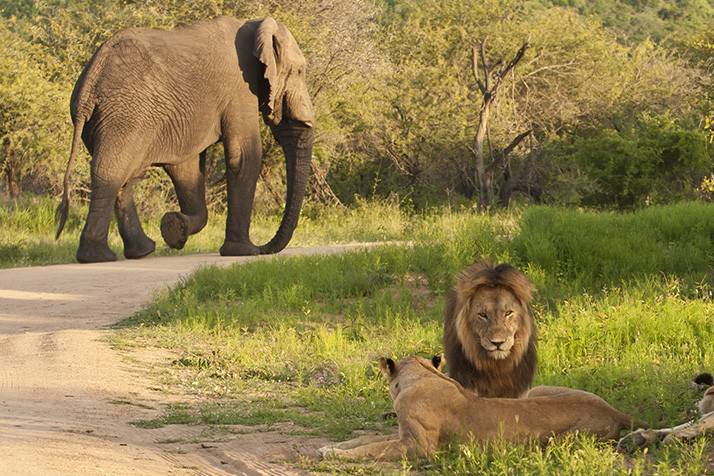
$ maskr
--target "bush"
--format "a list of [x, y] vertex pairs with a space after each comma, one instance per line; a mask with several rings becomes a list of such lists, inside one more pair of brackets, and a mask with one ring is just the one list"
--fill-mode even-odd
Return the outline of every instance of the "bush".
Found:
[[613, 205], [619, 208], [627, 208], [654, 203], [664, 203], [676, 198], [693, 197], [704, 176], [712, 169], [712, 158], [708, 150], [706, 136], [701, 132], [683, 129], [670, 124], [659, 122], [646, 124], [641, 128], [623, 133], [613, 129], [604, 129], [596, 132], [590, 137], [576, 141], [574, 154], [576, 162], [594, 183], [596, 190], [582, 198], [585, 205], [606, 206]]

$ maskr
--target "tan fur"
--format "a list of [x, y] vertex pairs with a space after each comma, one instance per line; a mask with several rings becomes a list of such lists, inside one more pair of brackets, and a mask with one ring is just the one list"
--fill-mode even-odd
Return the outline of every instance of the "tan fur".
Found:
[[517, 399], [479, 397], [439, 371], [427, 360], [420, 357], [411, 357], [389, 366], [390, 360], [382, 359], [381, 365], [390, 382], [390, 388], [399, 425], [399, 434], [392, 436], [368, 436], [320, 449], [321, 455], [354, 458], [369, 458], [385, 460], [397, 459], [403, 456], [427, 456], [433, 454], [444, 441], [488, 441], [502, 439], [509, 441], [522, 441], [532, 439], [544, 441], [551, 436], [573, 431], [589, 432], [603, 438], [615, 438], [621, 430], [632, 426], [631, 418], [613, 408], [597, 395], [582, 392]]
[[698, 407], [702, 415], [707, 413], [714, 412], [714, 385], [713, 387], [708, 388], [705, 393], [703, 397], [698, 404]]
[[621, 451], [627, 451], [648, 446], [655, 443], [662, 442], [666, 444], [676, 441], [689, 440], [702, 435], [714, 433], [714, 386], [710, 386], [704, 393], [702, 399], [698, 402], [697, 406], [700, 412], [700, 418], [669, 428], [655, 429], [639, 429], [624, 436], [618, 443], [617, 448]]
[[446, 357], [449, 362], [449, 374], [466, 388], [486, 397], [520, 397], [529, 389], [535, 372], [536, 362], [536, 329], [530, 306], [534, 287], [525, 275], [508, 264], [496, 264], [484, 259], [458, 273], [454, 287], [448, 299], [444, 322], [444, 346]]

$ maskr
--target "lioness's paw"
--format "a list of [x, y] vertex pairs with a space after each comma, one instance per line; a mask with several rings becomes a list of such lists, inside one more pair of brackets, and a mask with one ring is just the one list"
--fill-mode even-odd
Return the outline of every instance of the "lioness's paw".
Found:
[[649, 429], [639, 429], [626, 435], [618, 441], [617, 450], [621, 452], [629, 452], [646, 447], [653, 443], [659, 441], [660, 437], [657, 431]]
[[344, 455], [345, 451], [335, 446], [324, 446], [326, 447], [318, 448], [318, 452], [323, 459], [336, 458]]

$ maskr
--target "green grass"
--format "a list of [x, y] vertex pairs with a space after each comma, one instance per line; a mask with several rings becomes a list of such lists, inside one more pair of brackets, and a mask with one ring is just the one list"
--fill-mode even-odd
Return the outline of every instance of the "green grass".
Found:
[[[60, 239], [55, 241], [55, 211], [58, 201], [43, 197], [25, 196], [17, 200], [0, 200], [0, 268], [65, 263], [73, 262], [87, 210], [86, 204], [73, 202], [70, 208], [70, 216]], [[393, 240], [402, 238], [408, 230], [407, 216], [394, 207], [378, 203], [370, 203], [354, 209], [312, 209], [308, 206], [304, 209], [300, 223], [290, 244], [296, 246]], [[223, 242], [225, 230], [225, 211], [214, 211], [209, 214], [209, 221], [205, 229], [196, 235], [190, 237], [184, 249], [179, 251], [168, 248], [163, 242], [159, 228], [161, 213], [155, 213], [144, 221], [144, 230], [157, 244], [156, 255], [174, 255], [204, 252], [217, 252]], [[253, 219], [251, 230], [252, 239], [258, 244], [267, 242], [277, 230], [281, 218], [279, 214], [257, 214]], [[123, 257], [123, 247], [115, 224], [111, 225], [109, 237], [109, 245], [119, 257]]]
[[[712, 298], [712, 254], [714, 250], [714, 205], [685, 203], [624, 214], [598, 213], [542, 207], [527, 208], [523, 212], [489, 216], [446, 212], [404, 219], [394, 236], [414, 240], [413, 247], [392, 246], [342, 255], [272, 259], [224, 269], [204, 268], [158, 298], [154, 304], [122, 324], [117, 341], [131, 345], [153, 345], [172, 349], [180, 354], [173, 367], [178, 384], [204, 398], [205, 404], [168, 409], [163, 417], [143, 423], [149, 426], [181, 421], [186, 423], [270, 425], [280, 422], [293, 422], [306, 433], [344, 440], [356, 429], [389, 430], [395, 423], [381, 417], [392, 405], [374, 361], [380, 356], [430, 355], [441, 351], [443, 297], [455, 272], [482, 255], [512, 262], [526, 271], [539, 288], [534, 305], [540, 330], [538, 383], [572, 386], [596, 392], [616, 407], [656, 426], [682, 422], [692, 416], [698, 393], [688, 387], [689, 378], [702, 369], [714, 370], [714, 302]], [[625, 458], [610, 445], [579, 434], [555, 440], [546, 446], [453, 444], [431, 460], [402, 463], [401, 470], [441, 474], [703, 474], [712, 443], [702, 439], [692, 445], [659, 449]], [[398, 471], [398, 467], [334, 462], [301, 461], [307, 470], [369, 474]]]

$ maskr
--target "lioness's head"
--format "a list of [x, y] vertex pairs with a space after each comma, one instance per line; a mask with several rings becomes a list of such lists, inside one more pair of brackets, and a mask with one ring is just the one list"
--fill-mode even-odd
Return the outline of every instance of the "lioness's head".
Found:
[[524, 274], [508, 264], [495, 265], [489, 261], [481, 261], [467, 268], [458, 275], [455, 288], [456, 292], [457, 306], [456, 330], [464, 351], [472, 362], [478, 366], [484, 357], [497, 361], [509, 358], [520, 359], [527, 348], [530, 339], [534, 332], [533, 320], [529, 310], [533, 286]]
[[438, 371], [442, 371], [445, 361], [441, 355], [435, 355], [430, 360], [417, 356], [406, 358], [396, 363], [392, 358], [380, 357], [379, 362], [381, 371], [390, 384], [391, 397], [395, 400], [400, 390], [400, 372], [410, 363], [417, 363], [425, 367], [432, 367]]
[[699, 388], [706, 388], [703, 398], [698, 402], [698, 407], [702, 415], [710, 412], [714, 412], [714, 377], [708, 373], [702, 373], [695, 377], [692, 383]]

